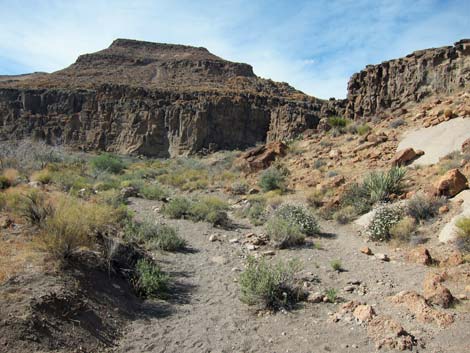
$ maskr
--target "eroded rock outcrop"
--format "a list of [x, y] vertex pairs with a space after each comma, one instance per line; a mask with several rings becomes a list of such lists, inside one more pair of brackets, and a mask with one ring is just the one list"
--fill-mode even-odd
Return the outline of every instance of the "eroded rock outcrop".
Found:
[[364, 116], [379, 115], [388, 109], [395, 109], [402, 108], [406, 103], [420, 101], [429, 96], [439, 94], [448, 94], [470, 87], [470, 39], [464, 39], [451, 46], [416, 51], [403, 58], [387, 61], [377, 65], [370, 65], [360, 72], [353, 75], [349, 82], [346, 115], [351, 118], [360, 118]]

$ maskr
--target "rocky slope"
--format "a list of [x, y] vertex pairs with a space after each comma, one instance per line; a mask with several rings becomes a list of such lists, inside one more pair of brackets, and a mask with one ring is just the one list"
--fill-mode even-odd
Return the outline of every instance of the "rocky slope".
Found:
[[452, 46], [416, 51], [402, 58], [385, 62], [378, 65], [369, 65], [362, 71], [353, 75], [348, 83], [348, 91], [346, 115], [351, 118], [359, 118], [363, 116], [379, 115], [389, 109], [396, 109], [404, 107], [407, 103], [421, 101], [425, 98], [435, 95], [448, 95], [469, 88], [470, 84], [470, 39], [463, 39]]
[[[322, 101], [306, 95], [285, 84], [257, 78], [250, 65], [230, 62], [219, 58], [202, 48], [117, 39], [109, 48], [93, 54], [82, 55], [71, 67], [51, 74], [18, 79], [11, 78], [0, 83], [0, 135], [2, 139], [26, 137], [32, 135], [43, 139], [52, 144], [65, 144], [86, 150], [95, 149], [163, 157], [192, 153], [203, 150], [242, 148], [267, 139], [283, 139], [306, 129], [315, 127], [324, 110]], [[287, 123], [290, 129], [283, 129]]]
[[445, 94], [465, 89], [470, 83], [470, 40], [463, 40], [450, 47], [418, 51], [403, 58], [368, 67], [350, 79], [347, 100], [320, 100], [306, 95], [285, 83], [278, 83], [256, 77], [250, 65], [226, 61], [212, 54], [204, 48], [117, 39], [108, 48], [92, 54], [82, 55], [69, 67], [51, 74], [40, 74], [0, 77], [0, 140], [18, 139], [32, 136], [46, 140], [49, 144], [62, 144], [85, 150], [106, 150], [120, 153], [164, 157], [221, 149], [245, 148], [258, 142], [282, 140], [292, 138], [307, 130], [316, 129], [320, 121], [332, 115], [343, 115], [356, 119], [376, 115], [405, 106], [409, 102], [419, 101], [430, 95]]

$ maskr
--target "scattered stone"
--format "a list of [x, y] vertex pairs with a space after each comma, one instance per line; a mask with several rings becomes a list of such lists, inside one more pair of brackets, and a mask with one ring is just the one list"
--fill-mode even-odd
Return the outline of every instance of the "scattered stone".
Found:
[[343, 289], [343, 291], [348, 292], [353, 292], [356, 288], [355, 286], [351, 285], [347, 286], [346, 285]]
[[417, 247], [419, 248], [412, 249], [407, 255], [407, 260], [411, 262], [419, 264], [428, 266], [432, 264], [433, 260], [429, 252], [426, 248], [422, 247]]
[[310, 303], [319, 303], [323, 301], [324, 295], [318, 292], [309, 292], [307, 295], [306, 301]]
[[261, 191], [259, 189], [255, 188], [251, 188], [250, 190], [249, 188], [248, 194], [251, 195], [257, 194]]
[[245, 238], [250, 238], [256, 236], [256, 234], [252, 232], [250, 233], [245, 234]]
[[423, 323], [435, 323], [441, 327], [446, 327], [453, 323], [454, 320], [452, 315], [439, 310], [435, 309], [428, 304], [424, 297], [417, 293], [413, 291], [403, 291], [391, 298], [391, 302], [395, 304], [404, 306], [415, 316], [417, 320]]
[[435, 186], [436, 192], [435, 190], [436, 195], [441, 196], [453, 197], [468, 187], [468, 183], [467, 178], [459, 171], [460, 170], [456, 168], [450, 170], [444, 175], [439, 179]]
[[216, 234], [212, 234], [211, 236], [210, 234], [209, 240], [210, 242], [214, 242], [219, 240], [218, 236]]
[[355, 279], [351, 280], [350, 280], [346, 283], [353, 285], [355, 285], [356, 286], [361, 284], [362, 282], [362, 281]]
[[465, 291], [470, 293], [470, 285], [468, 285], [465, 287]]
[[236, 244], [234, 243], [239, 243], [239, 239], [237, 238], [233, 238], [229, 240], [229, 243]]
[[464, 294], [460, 294], [455, 297], [459, 300], [466, 300], [468, 299], [467, 295]]
[[360, 252], [367, 255], [373, 255], [373, 253], [369, 247], [364, 247], [360, 249]]
[[464, 263], [464, 260], [462, 254], [459, 252], [461, 251], [454, 251], [454, 252], [442, 261], [440, 262], [440, 266], [443, 267], [451, 267], [460, 265]]
[[388, 316], [377, 316], [371, 320], [368, 326], [368, 334], [376, 343], [377, 349], [386, 348], [401, 350], [411, 350], [416, 344], [416, 339], [410, 334], [397, 322], [392, 318]]
[[130, 197], [135, 197], [138, 195], [138, 191], [135, 187], [131, 186], [127, 187], [125, 187], [120, 190], [120, 196], [125, 199], [126, 199]]
[[426, 277], [423, 283], [424, 294], [424, 298], [430, 303], [440, 306], [444, 308], [449, 308], [452, 304], [454, 302], [454, 298], [451, 293], [449, 289], [442, 284], [446, 276], [441, 274], [429, 273]]
[[257, 247], [259, 246], [254, 245], [250, 243], [249, 243], [245, 245], [248, 250], [253, 251], [259, 248]]
[[379, 253], [375, 255], [376, 258], [380, 260], [385, 262], [389, 262], [390, 260], [390, 259], [387, 254]]
[[265, 250], [267, 251], [263, 251], [261, 254], [264, 256], [273, 256], [275, 255], [275, 251], [271, 250]]
[[42, 185], [42, 183], [38, 181], [32, 181], [28, 183], [28, 187], [29, 186], [33, 188], [40, 188]]
[[261, 146], [250, 149], [244, 153], [235, 161], [235, 165], [239, 166], [243, 170], [250, 172], [254, 172], [262, 170], [267, 168], [274, 162], [276, 158], [280, 156], [284, 156], [288, 148], [283, 142], [275, 141]]
[[439, 207], [438, 211], [441, 215], [449, 212], [449, 207], [446, 205], [442, 205], [444, 206]]
[[7, 218], [0, 218], [0, 228], [5, 229], [10, 227], [13, 223], [13, 222], [10, 218], [6, 217]]
[[365, 304], [366, 305], [361, 305], [357, 306], [353, 313], [354, 318], [360, 322], [367, 322], [373, 319], [373, 318], [376, 314], [373, 308], [369, 305]]
[[228, 261], [225, 257], [221, 256], [215, 256], [211, 258], [211, 260], [212, 262], [217, 264], [222, 265], [226, 264]]

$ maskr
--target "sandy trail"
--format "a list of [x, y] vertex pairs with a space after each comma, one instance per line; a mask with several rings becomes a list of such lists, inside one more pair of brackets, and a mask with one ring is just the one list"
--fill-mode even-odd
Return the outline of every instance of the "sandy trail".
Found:
[[439, 159], [456, 150], [460, 150], [463, 142], [470, 137], [470, 119], [459, 118], [455, 118], [427, 128], [423, 128], [406, 133], [396, 150], [401, 150], [410, 147], [416, 150], [422, 150], [426, 153], [415, 161], [413, 165], [428, 165], [437, 163]]
[[[176, 283], [172, 299], [161, 305], [167, 305], [172, 309], [167, 314], [151, 319], [134, 321], [130, 324], [117, 348], [116, 352], [220, 352], [285, 352], [310, 353], [326, 351], [331, 352], [373, 352], [376, 348], [367, 336], [365, 327], [351, 322], [332, 323], [328, 315], [338, 310], [335, 304], [301, 304], [297, 310], [269, 315], [257, 316], [252, 309], [240, 302], [238, 285], [235, 281], [243, 264], [243, 254], [249, 252], [240, 244], [232, 244], [227, 240], [242, 237], [244, 233], [261, 230], [248, 228], [237, 231], [228, 231], [216, 229], [205, 223], [194, 223], [189, 221], [164, 219], [154, 210], [155, 202], [134, 199], [132, 207], [138, 215], [155, 218], [178, 227], [181, 234], [188, 242], [192, 250], [184, 253], [155, 253], [156, 257], [165, 270], [171, 273]], [[384, 298], [402, 290], [419, 289], [427, 269], [423, 266], [406, 264], [398, 257], [396, 261], [388, 248], [369, 245], [376, 252], [388, 252], [393, 261], [387, 263], [359, 253], [358, 249], [366, 243], [351, 228], [326, 223], [321, 226], [329, 236], [314, 240], [321, 245], [322, 249], [314, 249], [312, 245], [299, 249], [276, 251], [275, 259], [299, 258], [305, 271], [313, 273], [318, 282], [313, 282], [314, 290], [321, 291], [327, 288], [336, 288], [343, 300], [358, 300], [373, 305], [378, 313], [393, 315], [408, 331], [419, 330], [420, 336], [430, 339], [438, 334], [433, 327], [418, 326], [410, 315], [391, 306]], [[342, 290], [350, 280], [359, 280], [367, 286], [367, 294], [349, 293]], [[330, 269], [330, 262], [334, 259], [341, 259], [346, 272], [338, 273]], [[438, 339], [429, 346], [444, 352], [458, 352], [458, 350], [445, 350], [445, 343]], [[214, 233], [220, 233], [222, 242], [210, 242], [207, 237]]]

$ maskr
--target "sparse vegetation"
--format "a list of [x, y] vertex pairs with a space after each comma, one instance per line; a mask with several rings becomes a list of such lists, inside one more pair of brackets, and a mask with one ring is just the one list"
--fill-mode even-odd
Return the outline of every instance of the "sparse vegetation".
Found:
[[355, 207], [350, 205], [340, 209], [333, 214], [333, 218], [337, 223], [342, 224], [346, 224], [351, 222], [357, 215], [356, 209], [354, 208]]
[[286, 248], [300, 245], [304, 244], [305, 240], [305, 234], [301, 230], [299, 225], [290, 222], [282, 218], [278, 217], [272, 217], [267, 223], [266, 228], [266, 232], [273, 246], [280, 248]]
[[239, 216], [246, 218], [248, 218], [253, 225], [257, 226], [261, 225], [265, 223], [267, 219], [266, 204], [266, 198], [262, 196], [251, 196], [247, 201], [247, 205], [238, 212]]
[[330, 303], [335, 303], [337, 299], [337, 293], [338, 293], [336, 289], [332, 288], [329, 289], [325, 291], [327, 292], [325, 294], [327, 298]]
[[406, 206], [406, 213], [417, 221], [429, 219], [437, 215], [440, 207], [446, 203], [446, 199], [442, 197], [437, 197], [429, 195], [424, 194], [420, 192], [412, 196], [412, 198], [407, 201]]
[[268, 168], [268, 169], [261, 173], [259, 181], [259, 185], [264, 192], [280, 189], [281, 190], [285, 189], [285, 183], [286, 175], [280, 169], [273, 167]]
[[415, 232], [416, 228], [416, 222], [414, 218], [410, 217], [405, 217], [396, 223], [391, 226], [389, 232], [391, 238], [400, 242], [409, 242], [411, 238]]
[[285, 204], [280, 207], [275, 213], [275, 217], [282, 219], [294, 226], [298, 227], [301, 232], [306, 235], [313, 235], [318, 234], [319, 230], [318, 222], [313, 214], [303, 207], [298, 205]]
[[397, 195], [401, 194], [404, 188], [403, 181], [406, 174], [406, 169], [399, 167], [393, 167], [387, 172], [373, 172], [366, 176], [363, 182], [363, 186], [367, 192], [372, 203], [375, 203], [381, 201], [387, 201], [392, 194]]
[[331, 268], [335, 271], [339, 271], [338, 272], [342, 270], [342, 264], [341, 260], [337, 259], [336, 260], [332, 260], [330, 263]]
[[310, 207], [317, 208], [321, 207], [323, 204], [324, 192], [321, 190], [314, 190], [307, 195], [306, 199], [307, 203]]
[[245, 182], [233, 182], [230, 189], [233, 195], [245, 195], [248, 191], [249, 187], [247, 183]]
[[302, 290], [295, 284], [294, 276], [300, 267], [298, 262], [294, 261], [287, 262], [269, 263], [263, 258], [257, 259], [248, 256], [246, 268], [241, 274], [239, 279], [241, 294], [240, 300], [249, 305], [255, 305], [261, 308], [275, 309], [290, 308], [302, 298]]
[[123, 160], [119, 157], [115, 155], [108, 153], [104, 153], [91, 159], [90, 164], [93, 169], [99, 172], [107, 172], [117, 174], [121, 172], [125, 167]]
[[2, 189], [6, 189], [6, 188], [10, 187], [10, 182], [6, 176], [2, 175], [0, 175], [0, 190]]
[[168, 290], [168, 287], [170, 280], [169, 276], [161, 270], [161, 269], [158, 265], [147, 259], [140, 259], [137, 263], [135, 268], [136, 274], [134, 285], [137, 291], [141, 296], [149, 298], [164, 298]]
[[50, 202], [46, 198], [45, 194], [35, 190], [34, 190], [20, 196], [15, 211], [32, 225], [41, 225], [50, 217], [54, 215], [54, 209]]
[[351, 121], [347, 119], [342, 117], [337, 116], [333, 116], [329, 118], [328, 119], [328, 125], [332, 128], [343, 128], [347, 126], [350, 122]]
[[458, 219], [456, 223], [456, 227], [458, 228], [458, 240], [457, 244], [459, 248], [463, 251], [467, 253], [470, 253], [470, 217], [463, 217], [459, 219]]
[[406, 124], [406, 123], [403, 119], [399, 118], [398, 119], [394, 119], [389, 125], [390, 128], [395, 129]]
[[140, 194], [145, 198], [151, 200], [162, 200], [168, 197], [169, 196], [169, 192], [160, 185], [158, 184], [152, 184], [148, 185], [143, 185], [140, 189]]
[[378, 207], [368, 227], [367, 232], [371, 240], [378, 241], [386, 241], [390, 240], [391, 236], [390, 229], [396, 224], [400, 221], [403, 215], [403, 210], [399, 207], [395, 205], [383, 205]]
[[126, 225], [125, 232], [125, 238], [136, 241], [145, 245], [147, 248], [152, 250], [157, 249], [167, 251], [176, 251], [184, 249], [186, 245], [186, 241], [178, 235], [177, 229], [167, 225], [160, 225], [148, 220], [141, 222], [130, 222]]

